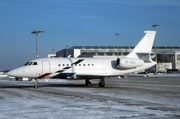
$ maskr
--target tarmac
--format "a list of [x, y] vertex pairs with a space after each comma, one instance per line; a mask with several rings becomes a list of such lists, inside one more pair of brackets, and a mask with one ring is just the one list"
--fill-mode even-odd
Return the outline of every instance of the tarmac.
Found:
[[49, 82], [44, 81], [39, 81], [39, 89], [33, 89], [34, 83], [33, 81], [11, 81], [8, 79], [0, 80], [0, 119], [25, 119], [32, 119], [36, 118], [41, 119], [67, 119], [71, 118], [80, 119], [102, 119], [113, 118], [117, 119], [121, 118], [134, 119], [157, 119], [161, 118], [166, 119], [180, 119], [180, 77], [128, 77], [124, 78], [110, 78], [106, 79], [106, 86], [103, 88], [98, 87], [99, 80], [91, 80], [93, 86], [89, 87], [84, 85], [85, 81], [71, 81], [56, 79], [58, 80], [49, 80]]

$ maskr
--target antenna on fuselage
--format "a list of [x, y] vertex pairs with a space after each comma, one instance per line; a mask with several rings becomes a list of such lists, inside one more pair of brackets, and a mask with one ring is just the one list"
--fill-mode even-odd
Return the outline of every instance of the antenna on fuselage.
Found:
[[67, 57], [70, 58], [72, 56], [70, 55]]

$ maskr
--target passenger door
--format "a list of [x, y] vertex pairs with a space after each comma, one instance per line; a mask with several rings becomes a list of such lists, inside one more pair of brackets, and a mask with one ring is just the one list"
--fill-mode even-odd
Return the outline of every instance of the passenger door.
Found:
[[47, 73], [51, 72], [50, 71], [50, 62], [46, 60], [44, 61], [42, 61], [42, 74]]

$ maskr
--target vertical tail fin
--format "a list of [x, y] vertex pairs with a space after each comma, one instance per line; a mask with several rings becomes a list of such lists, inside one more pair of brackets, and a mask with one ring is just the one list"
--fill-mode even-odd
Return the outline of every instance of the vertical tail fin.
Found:
[[140, 53], [147, 54], [151, 53], [152, 48], [155, 37], [156, 31], [144, 31], [145, 35], [141, 40], [130, 53], [126, 56], [124, 57], [130, 58], [134, 58], [138, 59], [139, 58], [138, 55]]

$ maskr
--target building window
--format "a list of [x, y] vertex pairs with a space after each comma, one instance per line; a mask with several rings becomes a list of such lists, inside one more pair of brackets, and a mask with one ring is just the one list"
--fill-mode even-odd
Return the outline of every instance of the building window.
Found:
[[180, 60], [180, 55], [177, 55], [177, 60]]
[[173, 60], [174, 60], [174, 55], [170, 55], [170, 59]]

